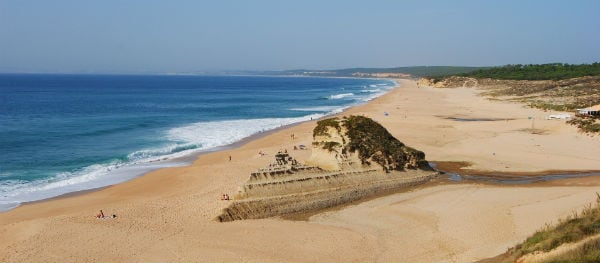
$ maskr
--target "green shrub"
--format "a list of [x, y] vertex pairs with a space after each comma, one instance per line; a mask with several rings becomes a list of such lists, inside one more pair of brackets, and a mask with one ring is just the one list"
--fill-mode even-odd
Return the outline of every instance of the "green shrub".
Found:
[[460, 76], [479, 78], [488, 78], [514, 80], [559, 80], [587, 76], [596, 76], [600, 75], [600, 63], [596, 62], [591, 64], [582, 64], [578, 65], [558, 63], [520, 65], [522, 64], [508, 65], [500, 67], [496, 67], [481, 69], [466, 73], [460, 74]]
[[566, 122], [579, 128], [579, 130], [585, 133], [589, 133], [592, 134], [596, 133], [600, 133], [600, 124], [597, 120], [596, 118], [587, 116], [578, 116]]
[[341, 126], [340, 125], [339, 120], [336, 116], [336, 118], [330, 118], [321, 120], [317, 122], [317, 126], [314, 128], [313, 133], [313, 138], [317, 136], [327, 136], [328, 127], [332, 127], [339, 131], [341, 130]]
[[333, 151], [336, 147], [341, 147], [341, 144], [337, 142], [329, 141], [322, 143], [322, 148], [329, 151], [329, 152]]
[[387, 131], [383, 126], [371, 119], [361, 116], [349, 116], [342, 121], [347, 130], [347, 134], [350, 140], [347, 146], [349, 152], [354, 152], [358, 151], [360, 160], [365, 164], [370, 159], [383, 166], [386, 171], [393, 170], [404, 170], [405, 164], [411, 161], [416, 161], [417, 166], [412, 168], [430, 169], [428, 164], [424, 159], [426, 155], [422, 152], [406, 146]]

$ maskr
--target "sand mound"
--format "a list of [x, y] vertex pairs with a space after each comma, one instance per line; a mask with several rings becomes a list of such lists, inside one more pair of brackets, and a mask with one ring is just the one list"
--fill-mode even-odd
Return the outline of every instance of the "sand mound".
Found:
[[301, 164], [286, 152], [280, 152], [275, 155], [275, 162], [264, 168], [252, 173], [248, 181], [240, 187], [233, 203], [215, 219], [222, 222], [235, 220], [263, 218], [293, 213], [300, 213], [327, 208], [396, 189], [423, 184], [438, 174], [428, 166], [424, 153], [406, 146], [395, 138], [384, 128], [373, 120], [358, 116], [351, 116], [343, 119], [333, 118], [319, 121], [313, 132], [312, 154], [305, 164]]

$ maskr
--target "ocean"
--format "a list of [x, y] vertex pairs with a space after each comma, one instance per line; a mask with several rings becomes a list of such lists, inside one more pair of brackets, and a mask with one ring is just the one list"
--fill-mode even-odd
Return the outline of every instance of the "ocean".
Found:
[[180, 76], [158, 75], [150, 76], [94, 75], [6, 74], [0, 74], [0, 211], [10, 210], [22, 203], [49, 198], [68, 193], [102, 187], [125, 181], [155, 169], [189, 164], [189, 156], [205, 151], [217, 150], [255, 134], [292, 124], [337, 113], [351, 106], [363, 103], [383, 94], [396, 85], [392, 80], [379, 79], [242, 76]]

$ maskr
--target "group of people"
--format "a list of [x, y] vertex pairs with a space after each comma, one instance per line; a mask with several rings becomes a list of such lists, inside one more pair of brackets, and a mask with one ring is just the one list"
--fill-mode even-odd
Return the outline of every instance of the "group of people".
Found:
[[221, 200], [230, 200], [230, 198], [228, 194], [222, 194]]

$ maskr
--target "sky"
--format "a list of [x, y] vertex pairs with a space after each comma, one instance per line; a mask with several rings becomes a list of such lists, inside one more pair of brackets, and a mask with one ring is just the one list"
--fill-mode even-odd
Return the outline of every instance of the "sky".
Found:
[[312, 0], [235, 1], [229, 0], [200, 1], [108, 0], [99, 1], [63, 0], [0, 0], [0, 72], [55, 73], [173, 73], [242, 70], [329, 69], [356, 67], [385, 67], [433, 65], [484, 66], [561, 62], [575, 64], [600, 62], [600, 0], [555, 0], [396, 1]]

